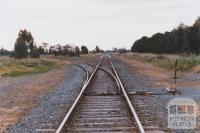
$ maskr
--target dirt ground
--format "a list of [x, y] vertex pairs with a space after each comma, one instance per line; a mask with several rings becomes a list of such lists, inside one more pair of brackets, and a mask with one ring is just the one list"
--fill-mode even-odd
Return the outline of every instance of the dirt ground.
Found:
[[[173, 79], [174, 75], [174, 71], [171, 71], [163, 69], [156, 67], [151, 64], [138, 61], [132, 59], [126, 58], [123, 56], [116, 56], [118, 59], [122, 60], [122, 61], [130, 66], [130, 68], [137, 72], [139, 74], [149, 77], [153, 78], [155, 82], [152, 83], [152, 87], [170, 87], [173, 85], [174, 81]], [[200, 80], [198, 79], [194, 79], [195, 75], [195, 73], [189, 73], [177, 72], [177, 86], [178, 88], [189, 87], [196, 88], [200, 88]], [[199, 78], [199, 75], [198, 76]], [[191, 78], [192, 77], [194, 78]]]
[[42, 74], [33, 75], [29, 76], [25, 76], [16, 78], [0, 78], [0, 83], [1, 81], [0, 88], [0, 102], [1, 100], [0, 109], [0, 132], [2, 132], [10, 125], [18, 121], [23, 118], [23, 116], [27, 114], [30, 110], [38, 104], [40, 100], [40, 98], [52, 91], [54, 88], [56, 86], [62, 82], [64, 78], [65, 69], [63, 67], [60, 69], [52, 70], [52, 71]]

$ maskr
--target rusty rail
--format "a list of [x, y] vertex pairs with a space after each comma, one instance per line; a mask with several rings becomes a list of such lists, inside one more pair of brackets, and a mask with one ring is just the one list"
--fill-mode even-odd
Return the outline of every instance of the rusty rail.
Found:
[[92, 74], [88, 80], [84, 85], [81, 90], [78, 96], [73, 104], [64, 118], [60, 125], [56, 131], [56, 133], [60, 133], [62, 130], [65, 124], [69, 118], [74, 109], [78, 103], [83, 94], [83, 93], [87, 87], [90, 82], [93, 78], [98, 69], [98, 68], [103, 60], [103, 58], [102, 58], [94, 70]]
[[[104, 68], [100, 67], [98, 68], [104, 71], [110, 75], [115, 81], [117, 83], [118, 89], [118, 93], [121, 93], [121, 89], [120, 84], [118, 80], [115, 75], [114, 75], [108, 70]], [[97, 66], [89, 63], [86, 63], [91, 66], [95, 67]]]
[[141, 121], [140, 121], [138, 116], [134, 108], [133, 107], [133, 106], [129, 98], [127, 93], [126, 92], [124, 87], [118, 75], [117, 71], [116, 71], [114, 66], [110, 58], [109, 57], [109, 61], [116, 76], [119, 82], [124, 96], [128, 104], [132, 114], [133, 115], [139, 129], [140, 133], [145, 133], [145, 131], [142, 124], [141, 125]]

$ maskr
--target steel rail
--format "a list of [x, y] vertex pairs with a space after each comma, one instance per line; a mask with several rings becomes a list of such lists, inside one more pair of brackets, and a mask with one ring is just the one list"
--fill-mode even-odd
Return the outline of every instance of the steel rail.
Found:
[[[113, 74], [108, 70], [104, 68], [100, 67], [98, 68], [104, 71], [110, 75], [115, 81], [117, 83], [118, 89], [118, 93], [122, 92], [121, 91], [120, 83], [119, 82], [116, 76]], [[86, 63], [91, 66], [95, 67], [97, 66], [89, 63]]]
[[90, 75], [89, 71], [86, 70], [82, 65], [78, 64], [76, 66], [80, 67], [84, 72], [85, 70], [86, 76], [86, 80], [85, 78], [84, 86], [85, 86], [88, 80]]
[[78, 103], [80, 99], [83, 94], [83, 93], [87, 87], [90, 82], [93, 78], [98, 69], [104, 58], [103, 56], [102, 58], [94, 70], [92, 74], [85, 85], [83, 86], [78, 96], [73, 104], [64, 118], [60, 125], [56, 131], [56, 133], [60, 133], [62, 130], [65, 124], [69, 118], [74, 109]]
[[133, 114], [135, 120], [139, 129], [140, 133], [145, 133], [145, 131], [141, 123], [141, 121], [140, 121], [138, 116], [134, 108], [133, 107], [133, 106], [129, 98], [127, 93], [126, 92], [124, 87], [118, 75], [117, 71], [116, 71], [114, 66], [110, 58], [109, 57], [109, 61], [114, 72], [119, 82], [123, 93], [128, 104], [132, 114]]

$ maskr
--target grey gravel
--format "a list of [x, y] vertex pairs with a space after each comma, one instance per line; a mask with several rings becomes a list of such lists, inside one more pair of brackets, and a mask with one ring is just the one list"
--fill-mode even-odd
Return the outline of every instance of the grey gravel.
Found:
[[184, 77], [187, 81], [187, 79], [190, 80], [197, 81], [195, 80], [200, 80], [200, 73], [196, 73], [190, 72], [192, 73], [189, 73], [185, 75], [184, 75], [183, 79]]
[[[172, 99], [176, 97], [186, 97], [194, 99], [197, 103], [199, 108], [200, 106], [200, 89], [188, 88], [183, 88], [180, 90], [182, 94], [180, 96], [176, 95], [174, 96], [170, 94], [160, 95], [147, 96], [137, 95], [132, 95], [131, 97], [132, 103], [136, 110], [141, 120], [143, 125], [146, 126], [158, 126], [162, 131], [180, 133], [185, 133], [196, 132], [192, 130], [169, 130], [167, 127], [167, 116], [168, 116], [166, 107], [168, 102]], [[129, 92], [136, 91], [143, 91], [143, 90], [147, 91], [151, 91], [157, 93], [163, 94], [167, 92], [165, 88], [152, 88], [151, 82], [160, 82], [154, 80], [149, 77], [143, 76], [138, 74], [132, 70], [124, 64], [119, 60], [115, 59], [113, 59], [113, 61], [114, 65], [117, 70], [120, 77], [125, 87]], [[200, 124], [199, 126], [200, 120], [200, 116], [198, 116], [197, 121], [198, 132], [200, 132]], [[195, 74], [195, 79], [197, 80], [196, 76]]]
[[74, 65], [70, 65], [66, 72], [66, 80], [61, 84], [53, 91], [48, 95], [43, 98], [41, 103], [37, 108], [33, 109], [29, 115], [25, 117], [22, 121], [11, 127], [8, 131], [8, 133], [35, 133], [41, 130], [37, 130], [39, 129], [50, 129], [50, 131], [55, 132], [55, 129], [57, 129], [71, 105], [77, 96], [83, 84], [85, 79], [85, 75], [84, 71], [80, 68]]

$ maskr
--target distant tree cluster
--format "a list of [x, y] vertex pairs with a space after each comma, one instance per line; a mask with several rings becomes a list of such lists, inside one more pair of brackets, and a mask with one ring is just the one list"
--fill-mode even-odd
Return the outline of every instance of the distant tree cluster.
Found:
[[88, 48], [85, 46], [81, 46], [81, 54], [88, 54], [89, 52]]
[[90, 51], [90, 53], [94, 54], [98, 53], [102, 53], [106, 52], [98, 47], [100, 46], [96, 46], [94, 50]]
[[24, 30], [20, 30], [14, 46], [14, 51], [8, 51], [2, 48], [1, 50], [0, 48], [0, 56], [9, 56], [17, 58], [25, 58], [29, 57], [34, 58], [38, 58], [42, 55], [46, 55], [65, 56], [80, 56], [80, 54], [99, 53], [105, 51], [101, 50], [97, 45], [94, 51], [89, 52], [88, 48], [86, 46], [82, 45], [80, 49], [78, 46], [77, 46], [69, 44], [63, 45], [59, 44], [55, 45], [51, 45], [51, 46], [47, 43], [46, 42], [42, 43], [42, 46], [37, 47], [37, 46], [31, 33], [25, 29]]
[[81, 50], [78, 46], [70, 45], [71, 44], [63, 45], [58, 44], [54, 46], [51, 46], [49, 50], [48, 49], [48, 54], [52, 54], [56, 56], [64, 55], [73, 56], [79, 56], [80, 54], [84, 54], [82, 55], [91, 53], [95, 54], [93, 53], [100, 53], [105, 51], [101, 50], [97, 45], [95, 49], [96, 50], [94, 50], [90, 52], [89, 51], [87, 47], [83, 45], [81, 46]]
[[12, 53], [11, 52], [5, 49], [1, 48], [0, 51], [0, 56], [8, 56]]
[[24, 58], [28, 57], [35, 58], [39, 58], [41, 54], [42, 55], [49, 55], [51, 54], [57, 56], [63, 55], [74, 56], [78, 56], [81, 54], [88, 54], [89, 52], [88, 48], [86, 46], [82, 46], [81, 49], [77, 46], [71, 45], [69, 44], [65, 45], [61, 45], [59, 44], [51, 46], [48, 49], [49, 44], [47, 43], [43, 43], [42, 46], [37, 47], [35, 43], [34, 44], [34, 39], [31, 33], [25, 29], [26, 30], [20, 30], [20, 31], [16, 40], [14, 48], [14, 55], [12, 55], [16, 58]]
[[125, 48], [118, 48], [120, 49], [116, 48], [114, 48], [113, 47], [112, 52], [121, 54], [126, 53], [131, 51], [129, 50], [128, 50]]
[[68, 44], [63, 46], [59, 44], [58, 44], [54, 46], [52, 46], [50, 47], [49, 52], [48, 54], [52, 54], [56, 56], [62, 56], [66, 55], [71, 56], [79, 56], [81, 53], [80, 48], [77, 46], [72, 45]]
[[18, 33], [18, 38], [16, 40], [14, 48], [14, 55], [12, 55], [16, 58], [25, 58], [29, 56], [29, 54], [31, 58], [36, 58], [40, 57], [40, 53], [35, 43], [34, 44], [34, 39], [31, 33], [32, 32], [30, 32], [25, 29], [26, 30], [20, 30], [19, 35]]
[[136, 52], [155, 53], [162, 53], [181, 54], [200, 54], [200, 19], [199, 17], [191, 27], [190, 25], [190, 27], [183, 24], [181, 24], [175, 29], [170, 32], [161, 33], [157, 33], [155, 34], [151, 37], [147, 37], [145, 36], [138, 40], [134, 43], [131, 49], [132, 52]]

